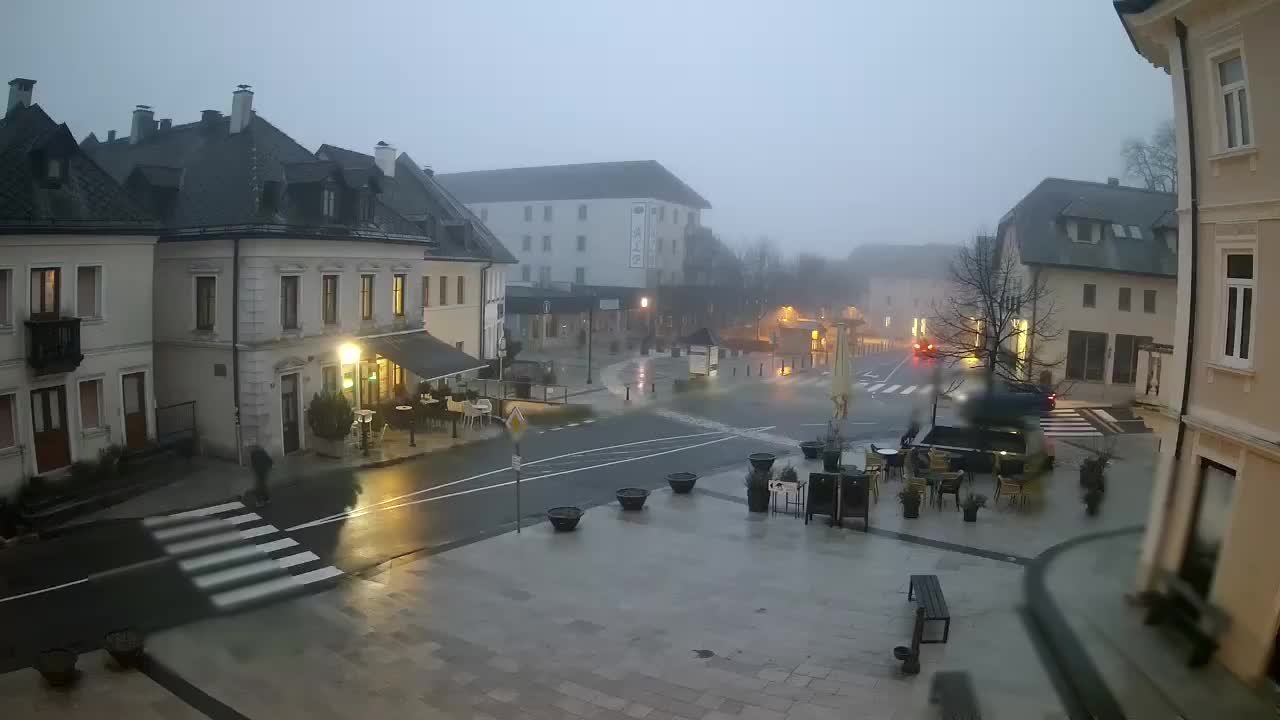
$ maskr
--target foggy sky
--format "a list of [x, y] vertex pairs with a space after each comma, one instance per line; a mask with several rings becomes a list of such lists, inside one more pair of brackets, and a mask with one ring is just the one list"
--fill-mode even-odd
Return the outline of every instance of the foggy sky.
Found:
[[128, 134], [131, 109], [141, 102], [177, 124], [197, 120], [205, 107], [228, 112], [236, 84], [253, 84], [255, 110], [313, 151], [324, 141], [367, 152], [383, 139], [440, 172], [625, 159], [657, 159], [713, 203], [703, 220], [730, 241], [766, 233], [786, 248], [842, 256], [860, 242], [957, 242], [995, 223], [1045, 175], [1100, 181], [1122, 172], [1118, 148], [1127, 137], [1144, 136], [1172, 113], [1169, 78], [1134, 52], [1108, 0], [1054, 0], [774, 3], [722, 1], [622, 3], [605, 0], [479, 2], [396, 0], [362, 3], [215, 0], [211, 2], [73, 2], [17, 0], [0, 53], [1, 78], [34, 77], [36, 100], [80, 139], [90, 132]]

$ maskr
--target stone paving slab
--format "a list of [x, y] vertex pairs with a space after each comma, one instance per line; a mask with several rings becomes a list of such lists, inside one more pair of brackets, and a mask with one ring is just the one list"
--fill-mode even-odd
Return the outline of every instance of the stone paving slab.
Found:
[[[782, 517], [750, 516], [740, 504], [705, 495], [677, 496], [662, 490], [638, 513], [624, 513], [612, 505], [590, 509], [577, 532], [559, 535], [543, 524], [403, 565], [296, 602], [167, 631], [149, 642], [154, 657], [195, 685], [250, 718], [424, 717], [437, 718], [701, 718], [930, 718], [926, 695], [932, 671], [964, 668], [973, 674], [986, 718], [1064, 718], [1017, 616], [1022, 569], [1018, 566]], [[938, 573], [953, 613], [950, 643], [924, 646], [922, 675], [901, 677], [890, 649], [909, 640], [912, 611], [906, 597], [908, 574]]]
[[79, 657], [78, 667], [82, 676], [74, 688], [67, 690], [48, 688], [37, 671], [28, 669], [0, 675], [0, 717], [15, 720], [54, 718], [66, 720], [99, 720], [105, 718], [127, 718], [139, 720], [203, 720], [204, 716], [139, 672], [118, 670], [111, 665], [106, 653], [100, 651]]

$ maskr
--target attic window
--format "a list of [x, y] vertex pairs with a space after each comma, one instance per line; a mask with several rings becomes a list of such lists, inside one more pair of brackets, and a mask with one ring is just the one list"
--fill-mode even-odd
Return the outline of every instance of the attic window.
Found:
[[57, 158], [49, 158], [47, 165], [47, 178], [51, 180], [59, 180], [61, 177], [61, 160]]
[[1112, 227], [1114, 236], [1117, 238], [1123, 238], [1127, 237], [1126, 226], [1118, 224], [1113, 224]]
[[1141, 230], [1138, 226], [1134, 225], [1129, 225], [1129, 237], [1136, 239], [1142, 239], [1142, 235]]
[[334, 219], [336, 216], [336, 192], [330, 188], [324, 188], [322, 191], [322, 214], [327, 219]]

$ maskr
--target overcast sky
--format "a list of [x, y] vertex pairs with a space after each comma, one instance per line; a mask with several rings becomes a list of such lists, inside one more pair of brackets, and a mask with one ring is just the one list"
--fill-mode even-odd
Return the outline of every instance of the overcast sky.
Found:
[[1171, 116], [1170, 80], [1134, 52], [1108, 0], [854, 2], [608, 1], [427, 2], [423, 0], [381, 0], [375, 3], [216, 0], [212, 2], [72, 2], [17, 0], [19, 21], [0, 46], [0, 66], [8, 77], [34, 77], [36, 100], [79, 137], [112, 129], [128, 134], [131, 108], [142, 102], [177, 123], [195, 121], [206, 107], [228, 112], [236, 83], [255, 86], [255, 110], [313, 151], [324, 141], [368, 152], [382, 138], [441, 172], [518, 166], [655, 158], [707, 198], [715, 208], [704, 219], [729, 240], [767, 233], [788, 249], [843, 255], [858, 242], [954, 242], [990, 226], [1045, 175], [1097, 180], [1120, 174], [1119, 145]]

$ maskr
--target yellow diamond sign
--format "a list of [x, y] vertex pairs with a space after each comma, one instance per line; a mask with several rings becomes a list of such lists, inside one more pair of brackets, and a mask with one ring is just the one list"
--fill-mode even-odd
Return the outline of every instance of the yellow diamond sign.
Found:
[[519, 407], [514, 407], [505, 422], [509, 432], [513, 439], [518, 442], [528, 428], [528, 422], [522, 413]]

